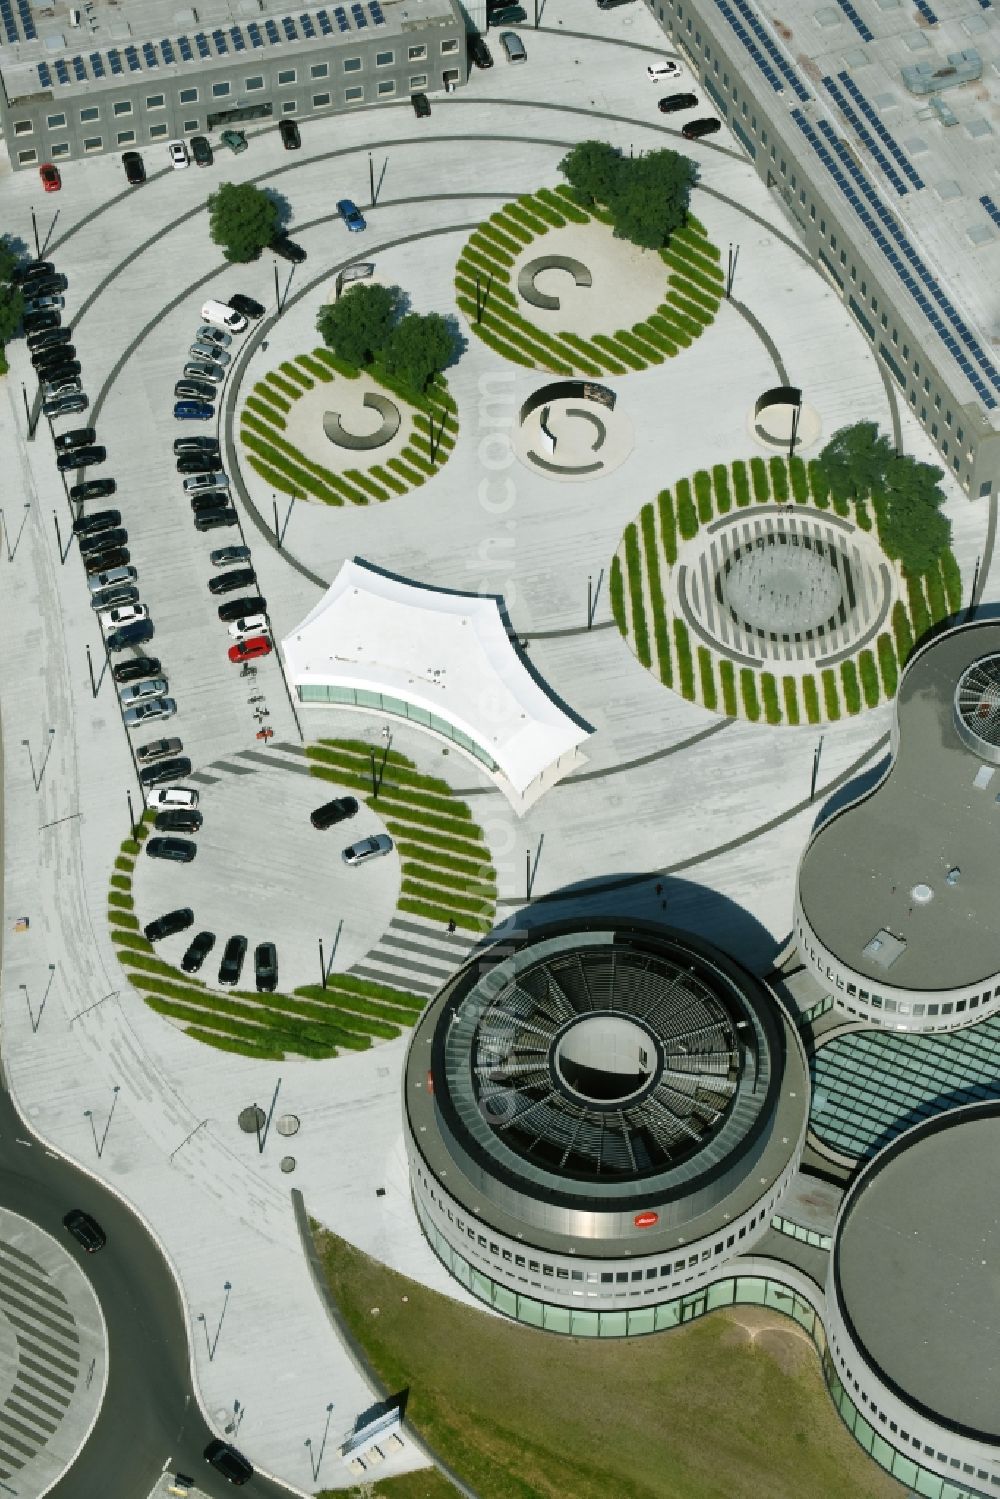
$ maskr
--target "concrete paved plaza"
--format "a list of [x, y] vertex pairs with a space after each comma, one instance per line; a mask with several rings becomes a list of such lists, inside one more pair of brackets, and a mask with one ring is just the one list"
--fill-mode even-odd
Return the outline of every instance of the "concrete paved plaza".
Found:
[[[164, 732], [178, 732], [199, 773], [205, 824], [191, 867], [138, 865], [135, 909], [143, 922], [175, 904], [192, 904], [199, 925], [277, 942], [284, 983], [308, 980], [317, 942], [344, 920], [336, 967], [356, 962], [389, 925], [399, 875], [395, 859], [352, 872], [340, 864], [340, 830], [314, 834], [307, 811], [325, 797], [288, 752], [262, 749], [247, 680], [225, 659], [229, 639], [206, 587], [212, 548], [239, 539], [239, 532], [195, 533], [170, 452], [172, 392], [206, 296], [242, 291], [269, 303], [269, 318], [234, 348], [223, 433], [243, 526], [278, 640], [307, 615], [345, 559], [356, 555], [429, 585], [502, 594], [536, 671], [593, 728], [585, 765], [518, 818], [474, 763], [410, 725], [394, 725], [394, 747], [465, 795], [494, 855], [502, 920], [587, 910], [665, 918], [711, 937], [762, 972], [789, 935], [795, 865], [824, 796], [885, 753], [887, 708], [824, 729], [816, 804], [808, 800], [817, 733], [721, 720], [664, 689], [641, 667], [610, 621], [607, 572], [624, 525], [663, 487], [703, 466], [759, 452], [746, 427], [758, 395], [788, 377], [821, 416], [809, 459], [839, 425], [870, 417], [926, 462], [935, 458], [834, 291], [804, 258], [789, 223], [726, 131], [690, 148], [702, 171], [693, 206], [717, 246], [741, 245], [734, 298], [690, 349], [659, 367], [611, 381], [634, 429], [634, 446], [619, 469], [588, 484], [559, 484], [515, 461], [510, 439], [521, 403], [547, 376], [505, 363], [472, 337], [448, 379], [458, 404], [460, 438], [445, 468], [422, 488], [382, 505], [336, 509], [293, 502], [282, 550], [274, 547], [272, 490], [242, 462], [236, 432], [243, 392], [270, 367], [316, 345], [315, 316], [338, 268], [361, 253], [426, 310], [454, 313], [453, 262], [478, 220], [516, 195], [557, 181], [557, 163], [572, 142], [597, 134], [626, 149], [679, 144], [679, 133], [658, 114], [645, 63], [664, 51], [655, 24], [640, 5], [604, 14], [575, 0], [548, 0], [541, 31], [526, 31], [527, 66], [496, 65], [417, 122], [407, 104], [303, 125], [303, 150], [287, 157], [273, 128], [251, 134], [250, 150], [205, 172], [170, 173], [158, 146], [146, 151], [149, 184], [127, 194], [116, 156], [68, 164], [61, 197], [43, 202], [32, 172], [3, 178], [6, 228], [28, 239], [32, 205], [44, 230], [53, 204], [61, 210], [48, 252], [70, 279], [67, 300], [101, 441], [107, 444], [142, 588], [178, 712]], [[45, 424], [26, 442], [20, 385], [32, 374], [21, 342], [0, 391], [4, 545], [0, 545], [1, 690], [5, 778], [3, 984], [4, 1060], [12, 1091], [33, 1130], [124, 1193], [167, 1248], [191, 1316], [192, 1354], [204, 1407], [219, 1422], [241, 1402], [240, 1447], [300, 1491], [348, 1485], [331, 1440], [317, 1474], [304, 1439], [318, 1443], [330, 1401], [338, 1441], [372, 1398], [317, 1303], [295, 1229], [288, 1188], [300, 1186], [309, 1212], [369, 1252], [456, 1297], [463, 1294], [426, 1248], [411, 1211], [401, 1139], [399, 1086], [406, 1039], [327, 1062], [258, 1063], [200, 1046], [151, 1012], [129, 987], [108, 934], [105, 896], [136, 782], [110, 681], [92, 696], [84, 647], [100, 648], [77, 556], [60, 561], [52, 512], [66, 534], [67, 508]], [[293, 205], [292, 233], [309, 252], [274, 320], [271, 260], [227, 268], [206, 234], [205, 193], [225, 178], [275, 186]], [[382, 741], [380, 718], [338, 710], [294, 709], [273, 654], [255, 676], [279, 745], [323, 735]], [[980, 555], [987, 599], [996, 599], [990, 510], [949, 491], [948, 510], [967, 591]], [[278, 1170], [284, 1144], [273, 1134], [263, 1150], [236, 1126], [240, 1108], [273, 1101], [302, 1119], [291, 1177]], [[366, 237], [357, 242], [331, 214], [340, 195], [367, 202], [367, 151], [386, 174]], [[117, 1086], [118, 1106], [99, 1162], [83, 1110], [106, 1119]], [[227, 1280], [233, 1291], [212, 1360], [197, 1315], [217, 1320]], [[23, 1000], [42, 991], [55, 970], [42, 1021], [33, 1029]], [[526, 853], [535, 861], [534, 908], [525, 912]], [[368, 811], [356, 820], [359, 835], [377, 827]], [[422, 1461], [409, 1445], [397, 1463]]]

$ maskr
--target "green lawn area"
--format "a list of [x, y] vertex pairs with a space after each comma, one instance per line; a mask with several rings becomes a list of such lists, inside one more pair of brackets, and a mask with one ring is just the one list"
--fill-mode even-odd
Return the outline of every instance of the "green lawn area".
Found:
[[455, 1499], [456, 1489], [433, 1468], [378, 1481], [373, 1486], [321, 1491], [316, 1499], [345, 1499], [345, 1492], [348, 1499]]
[[[317, 1244], [341, 1311], [388, 1388], [409, 1391], [408, 1420], [484, 1499], [889, 1499], [904, 1492], [864, 1454], [842, 1424], [826, 1391], [814, 1346], [793, 1322], [762, 1308], [740, 1306], [717, 1312], [663, 1335], [602, 1342], [543, 1334], [457, 1304], [387, 1269], [326, 1231], [317, 1233]], [[384, 1499], [445, 1499], [440, 1480], [420, 1475], [376, 1485]]]

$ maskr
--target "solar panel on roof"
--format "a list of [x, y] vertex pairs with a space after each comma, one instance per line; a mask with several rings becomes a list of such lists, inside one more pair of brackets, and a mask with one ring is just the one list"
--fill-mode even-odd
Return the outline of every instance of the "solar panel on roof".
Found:
[[376, 26], [380, 26], [386, 24], [384, 14], [378, 0], [372, 0], [368, 7]]
[[293, 19], [285, 16], [282, 20], [282, 25], [287, 40], [295, 42], [298, 38]]
[[8, 7], [0, 11], [2, 17], [7, 38], [9, 43], [16, 44], [20, 39], [17, 28], [13, 19], [13, 13]]
[[308, 39], [313, 39], [316, 35], [314, 23], [312, 17], [307, 14], [299, 17], [299, 24], [304, 35]]
[[211, 38], [214, 43], [217, 50], [220, 54], [228, 54], [228, 44], [224, 32], [220, 29], [212, 31]]
[[54, 63], [57, 80], [61, 84], [68, 85], [70, 81], [69, 71], [65, 60], [59, 59]]
[[109, 49], [107, 56], [112, 75], [117, 75], [123, 73], [123, 67], [121, 57], [119, 53], [116, 49]]
[[37, 34], [31, 10], [27, 0], [18, 0], [18, 8], [25, 40], [34, 40]]
[[175, 63], [175, 56], [172, 43], [169, 39], [162, 39], [159, 45], [161, 54], [165, 63], [171, 65]]
[[130, 45], [124, 49], [124, 54], [130, 71], [137, 71], [141, 69], [141, 66], [136, 48]]
[[264, 46], [264, 40], [261, 34], [259, 25], [255, 23], [249, 23], [246, 28], [253, 48]]
[[44, 88], [51, 88], [52, 82], [49, 66], [45, 63], [40, 63], [37, 68], [39, 80]]
[[271, 44], [277, 45], [281, 43], [276, 24], [273, 20], [267, 20], [265, 23], [264, 29], [268, 40]]
[[203, 33], [199, 33], [194, 35], [194, 42], [199, 55], [203, 59], [208, 59], [211, 55], [211, 50], [207, 36]]
[[77, 56], [70, 60], [70, 66], [73, 68], [77, 81], [87, 81], [87, 75], [86, 68], [82, 57]]
[[333, 13], [341, 32], [346, 32], [350, 30], [350, 24], [345, 11], [343, 7], [337, 6]]
[[153, 45], [147, 42], [142, 47], [142, 53], [145, 64], [149, 68], [154, 68], [158, 66], [158, 60]]
[[90, 54], [89, 59], [92, 73], [95, 78], [103, 78], [105, 75], [104, 61], [101, 53], [95, 52]]
[[368, 20], [360, 4], [352, 4], [351, 9], [351, 14], [358, 29], [367, 28]]
[[230, 29], [230, 37], [233, 43], [234, 50], [240, 52], [246, 49], [246, 42], [239, 28], [235, 27]]
[[178, 39], [178, 47], [182, 60], [190, 62], [193, 58], [193, 52], [190, 41], [185, 35]]
[[332, 23], [328, 14], [324, 9], [316, 13], [316, 18], [319, 23], [321, 31], [324, 36], [332, 33], [333, 28]]

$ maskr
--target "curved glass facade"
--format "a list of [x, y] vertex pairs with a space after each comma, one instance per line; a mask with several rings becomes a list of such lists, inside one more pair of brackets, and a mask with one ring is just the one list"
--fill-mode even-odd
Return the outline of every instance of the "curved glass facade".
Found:
[[449, 740], [484, 764], [492, 774], [500, 768], [486, 749], [446, 720], [408, 701], [374, 691], [329, 685], [298, 685], [296, 689], [299, 700], [305, 703], [327, 703], [376, 712], [408, 721], [430, 730]]

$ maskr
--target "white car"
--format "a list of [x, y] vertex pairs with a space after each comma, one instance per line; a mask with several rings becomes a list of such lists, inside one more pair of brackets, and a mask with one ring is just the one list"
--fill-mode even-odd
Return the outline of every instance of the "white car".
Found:
[[134, 582], [138, 576], [136, 568], [124, 565], [88, 577], [87, 582], [91, 593], [95, 594], [107, 587]]
[[206, 340], [200, 339], [191, 346], [189, 351], [193, 359], [211, 361], [223, 367], [229, 364], [231, 360], [231, 355], [223, 349], [214, 345]]
[[99, 617], [106, 630], [116, 629], [121, 627], [149, 617], [148, 607], [140, 604], [119, 607], [104, 611], [99, 611]]
[[146, 799], [148, 807], [160, 809], [177, 808], [192, 809], [198, 807], [199, 795], [197, 791], [177, 786], [170, 786], [148, 790]]
[[219, 470], [215, 472], [192, 475], [184, 480], [183, 489], [188, 494], [197, 494], [203, 491], [218, 489], [229, 489], [229, 479], [224, 471]]
[[175, 170], [185, 168], [190, 164], [186, 144], [181, 140], [176, 140], [168, 143], [167, 149], [171, 165]]
[[269, 636], [269, 630], [266, 616], [262, 614], [257, 614], [239, 618], [228, 626], [228, 632], [230, 636], [238, 639], [250, 636]]
[[232, 342], [231, 336], [222, 330], [208, 324], [202, 324], [197, 330], [196, 341], [215, 344], [221, 349], [227, 348]]
[[165, 697], [157, 697], [139, 703], [126, 709], [123, 714], [123, 720], [127, 727], [136, 727], [158, 720], [168, 718], [176, 712], [176, 705], [173, 700]]
[[650, 80], [654, 82], [660, 82], [680, 77], [682, 73], [682, 67], [677, 61], [667, 59], [647, 66], [647, 73]]
[[119, 689], [119, 699], [123, 706], [128, 706], [146, 699], [165, 696], [168, 690], [168, 683], [163, 677], [157, 677], [144, 680], [137, 683], [125, 686]]

